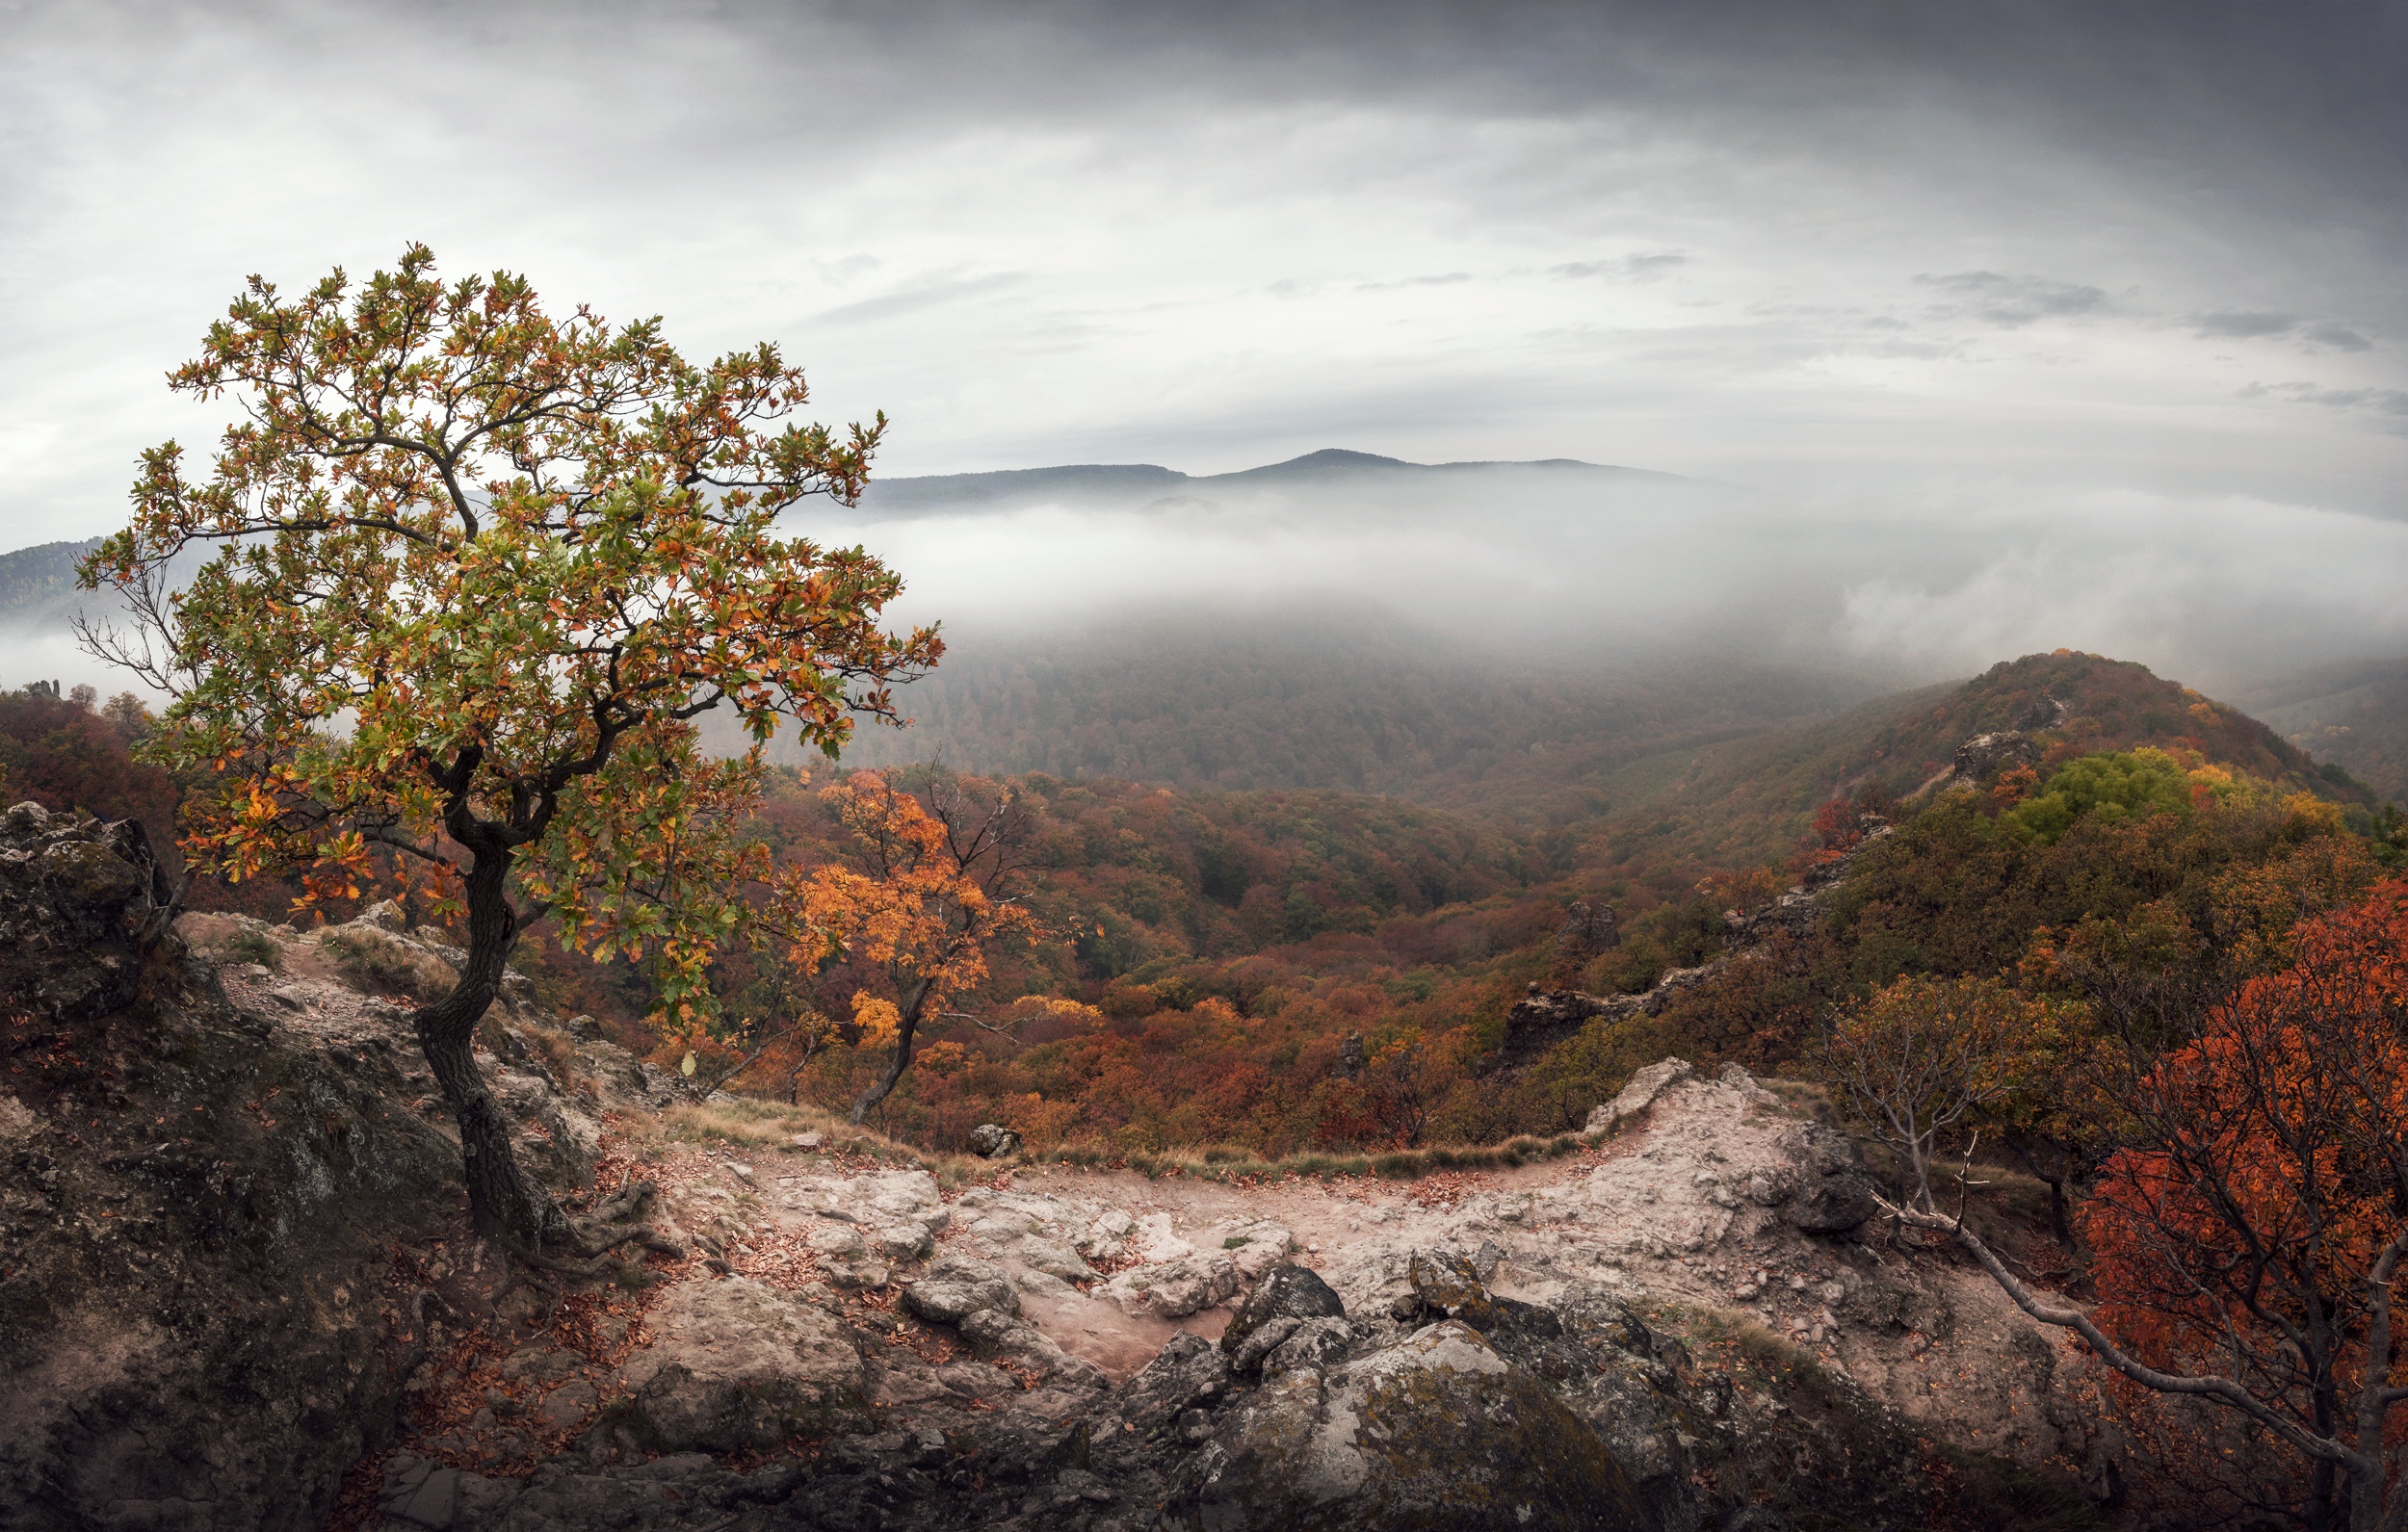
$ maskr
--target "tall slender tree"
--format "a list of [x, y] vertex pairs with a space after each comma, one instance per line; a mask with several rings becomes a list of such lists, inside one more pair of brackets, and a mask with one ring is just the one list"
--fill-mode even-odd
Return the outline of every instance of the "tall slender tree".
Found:
[[[356, 891], [374, 865], [395, 865], [466, 918], [468, 954], [456, 988], [416, 1012], [416, 1032], [458, 1125], [476, 1227], [533, 1253], [575, 1238], [558, 1206], [515, 1162], [506, 1122], [474, 1066], [470, 1042], [523, 932], [548, 915], [574, 948], [661, 957], [664, 1006], [688, 1017], [706, 1005], [709, 955], [751, 917], [744, 888], [768, 866], [732, 826], [761, 790], [761, 747], [782, 723], [832, 755], [859, 715], [897, 722], [891, 687], [928, 670], [943, 651], [932, 628], [897, 636], [878, 623], [903, 583], [875, 557], [779, 534], [779, 514], [814, 494], [851, 504], [861, 491], [885, 420], [837, 435], [792, 420], [809, 398], [802, 376], [767, 344], [697, 365], [666, 343], [657, 318], [616, 328], [585, 308], [549, 315], [521, 275], [438, 280], [432, 251], [414, 244], [393, 269], [355, 285], [340, 269], [295, 299], [256, 275], [170, 383], [177, 392], [239, 404], [206, 479], [189, 478], [174, 441], [143, 454], [130, 525], [82, 563], [82, 583], [128, 593], [132, 626], [87, 629], [86, 642], [172, 695], [142, 751], [159, 765], [211, 776], [185, 803], [182, 845], [198, 870], [230, 877], [300, 873], [308, 898]], [[746, 756], [713, 760], [697, 748], [695, 718], [718, 708], [737, 714], [754, 744]], [[196, 546], [216, 550], [178, 590], [170, 564]]]

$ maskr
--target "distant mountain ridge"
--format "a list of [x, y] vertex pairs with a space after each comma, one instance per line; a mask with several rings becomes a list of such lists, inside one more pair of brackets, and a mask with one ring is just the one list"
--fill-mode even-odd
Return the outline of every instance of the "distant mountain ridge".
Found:
[[55, 541], [0, 554], [0, 618], [38, 619], [61, 614], [75, 605], [75, 568], [77, 561], [100, 545], [98, 537], [77, 541]]
[[1433, 477], [1502, 471], [1566, 477], [1598, 476], [1619, 482], [1649, 481], [1670, 484], [1689, 482], [1679, 475], [1562, 458], [1523, 461], [1464, 461], [1426, 464], [1333, 447], [1281, 462], [1221, 474], [1198, 476], [1153, 464], [1078, 464], [1015, 470], [874, 480], [863, 497], [863, 506], [879, 512], [1047, 498], [1080, 500], [1184, 494], [1212, 489], [1274, 489], [1286, 484], [1319, 484], [1346, 477], [1425, 480]]

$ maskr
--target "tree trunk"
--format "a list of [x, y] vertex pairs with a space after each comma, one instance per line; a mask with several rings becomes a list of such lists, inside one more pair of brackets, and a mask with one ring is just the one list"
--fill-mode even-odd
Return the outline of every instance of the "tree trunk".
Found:
[[499, 991], [509, 956], [515, 946], [516, 924], [507, 891], [508, 853], [480, 854], [466, 878], [470, 937], [466, 964], [452, 993], [420, 1008], [414, 1022], [422, 1049], [458, 1126], [473, 1225], [480, 1235], [533, 1254], [569, 1238], [567, 1219], [548, 1192], [527, 1175], [514, 1156], [509, 1121], [487, 1089], [473, 1057], [473, 1032]]
[[857, 1125], [891, 1093], [908, 1068], [913, 1057], [916, 1027], [929, 991], [929, 983], [923, 981], [900, 1015], [895, 1055], [888, 1068], [877, 1081], [861, 1094], [851, 1110], [849, 1121]]

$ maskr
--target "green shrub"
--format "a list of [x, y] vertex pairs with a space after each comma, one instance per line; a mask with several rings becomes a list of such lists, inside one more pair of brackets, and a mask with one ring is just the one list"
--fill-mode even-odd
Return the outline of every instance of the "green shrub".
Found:
[[280, 971], [283, 957], [281, 945], [264, 932], [256, 929], [246, 929], [239, 932], [225, 943], [224, 948], [228, 955], [240, 961], [258, 965], [273, 972]]
[[449, 984], [434, 985], [411, 953], [398, 943], [382, 935], [362, 930], [344, 929], [325, 932], [319, 941], [332, 954], [337, 967], [353, 985], [365, 992], [398, 995], [423, 1001], [434, 999], [451, 988]]

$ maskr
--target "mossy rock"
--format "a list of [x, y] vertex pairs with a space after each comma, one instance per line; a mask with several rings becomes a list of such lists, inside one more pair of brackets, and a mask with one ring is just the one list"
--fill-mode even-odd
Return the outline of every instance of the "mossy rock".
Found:
[[1470, 1327], [1448, 1320], [1326, 1374], [1307, 1369], [1283, 1374], [1226, 1415], [1215, 1439], [1186, 1467], [1163, 1525], [1173, 1528], [1238, 1532], [1257, 1528], [1318, 1532], [1548, 1532], [1553, 1529], [1614, 1532], [1653, 1528], [1656, 1520], [1602, 1441], [1540, 1380], [1510, 1364]]

